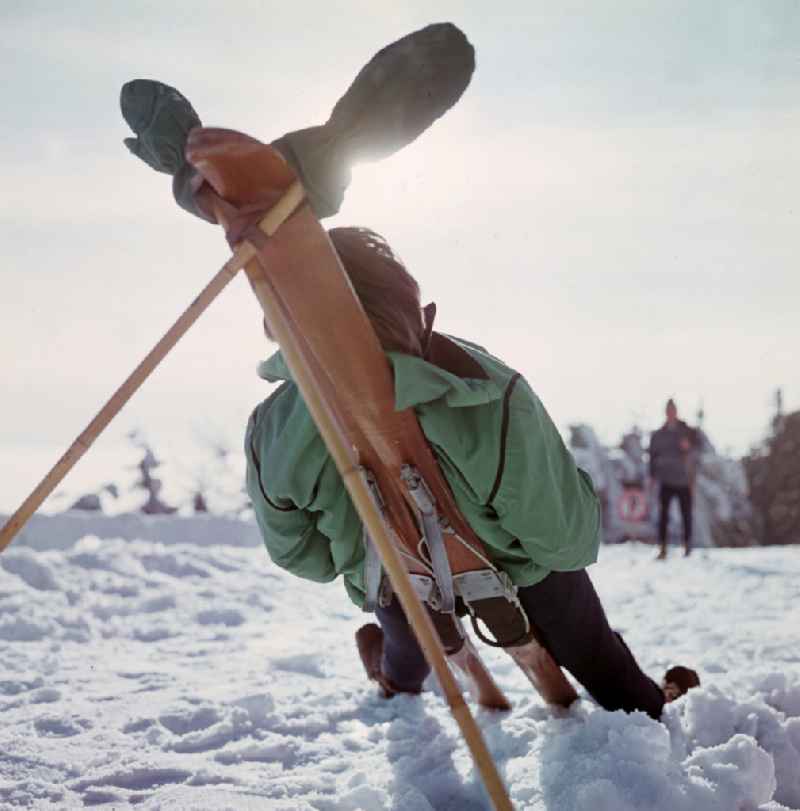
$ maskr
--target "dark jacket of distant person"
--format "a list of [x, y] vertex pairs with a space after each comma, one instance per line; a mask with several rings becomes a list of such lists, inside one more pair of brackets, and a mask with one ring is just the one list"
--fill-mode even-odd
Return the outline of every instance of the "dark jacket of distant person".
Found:
[[680, 419], [671, 423], [667, 422], [651, 435], [649, 450], [649, 469], [651, 477], [664, 485], [672, 487], [689, 487], [692, 483], [697, 441], [696, 432]]

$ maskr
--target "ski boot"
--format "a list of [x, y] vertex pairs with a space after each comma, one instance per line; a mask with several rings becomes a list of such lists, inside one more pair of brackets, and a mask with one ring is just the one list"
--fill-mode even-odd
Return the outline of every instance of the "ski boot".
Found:
[[417, 695], [421, 692], [421, 688], [411, 690], [398, 687], [383, 673], [381, 665], [384, 635], [383, 631], [377, 624], [369, 623], [358, 629], [355, 635], [358, 652], [367, 675], [370, 680], [378, 683], [383, 698], [391, 698], [400, 693]]

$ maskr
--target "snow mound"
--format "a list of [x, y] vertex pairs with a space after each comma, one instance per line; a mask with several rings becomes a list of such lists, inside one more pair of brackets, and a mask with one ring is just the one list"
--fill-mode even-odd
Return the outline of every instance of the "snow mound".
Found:
[[[307, 584], [278, 571], [254, 542], [255, 527], [188, 518], [81, 522], [81, 537], [71, 516], [42, 520], [35, 531], [0, 559], [0, 807], [48, 809], [137, 807], [145, 811], [246, 809], [300, 811], [486, 811], [490, 806], [455, 723], [435, 689], [385, 702], [364, 679], [352, 635], [366, 617], [348, 603], [341, 584]], [[676, 661], [698, 667], [704, 684], [667, 708], [662, 724], [642, 715], [600, 711], [586, 696], [566, 713], [546, 708], [503, 652], [484, 650], [486, 660], [515, 705], [512, 713], [475, 712], [516, 807], [524, 811], [780, 811], [800, 809], [800, 659], [797, 655], [800, 566], [791, 549], [713, 550], [663, 564], [653, 563], [651, 547], [603, 547], [601, 563], [590, 571], [610, 616], [646, 670], [657, 678]]]

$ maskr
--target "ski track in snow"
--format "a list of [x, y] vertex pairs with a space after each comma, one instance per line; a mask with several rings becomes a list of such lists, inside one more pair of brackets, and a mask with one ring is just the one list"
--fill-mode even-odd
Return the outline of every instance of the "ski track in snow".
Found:
[[[67, 518], [51, 518], [0, 558], [0, 808], [183, 809], [306, 811], [481, 811], [490, 807], [455, 724], [433, 685], [419, 698], [380, 699], [362, 674], [352, 634], [367, 618], [348, 602], [341, 584], [318, 585], [294, 579], [273, 566], [248, 529], [240, 543], [212, 520], [171, 518], [150, 525], [150, 540], [137, 540], [119, 523], [119, 538], [75, 537]], [[601, 562], [590, 570], [614, 627], [621, 631], [645, 670], [658, 679], [669, 664], [686, 663], [699, 669], [704, 685], [667, 708], [663, 725], [641, 715], [600, 711], [586, 696], [569, 711], [548, 710], [502, 652], [481, 648], [515, 707], [509, 714], [476, 711], [478, 721], [507, 783], [516, 808], [531, 811], [781, 811], [800, 808], [800, 566], [797, 547], [699, 551], [687, 561], [674, 554], [665, 565], [653, 561], [653, 548], [631, 545], [601, 548]]]

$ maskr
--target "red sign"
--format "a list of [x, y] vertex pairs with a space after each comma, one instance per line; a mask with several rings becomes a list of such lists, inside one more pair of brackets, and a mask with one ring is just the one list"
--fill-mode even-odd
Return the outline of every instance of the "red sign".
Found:
[[630, 487], [624, 489], [618, 503], [618, 509], [620, 518], [625, 521], [634, 522], [638, 522], [644, 520], [647, 514], [647, 497], [646, 493], [642, 488], [634, 487]]

